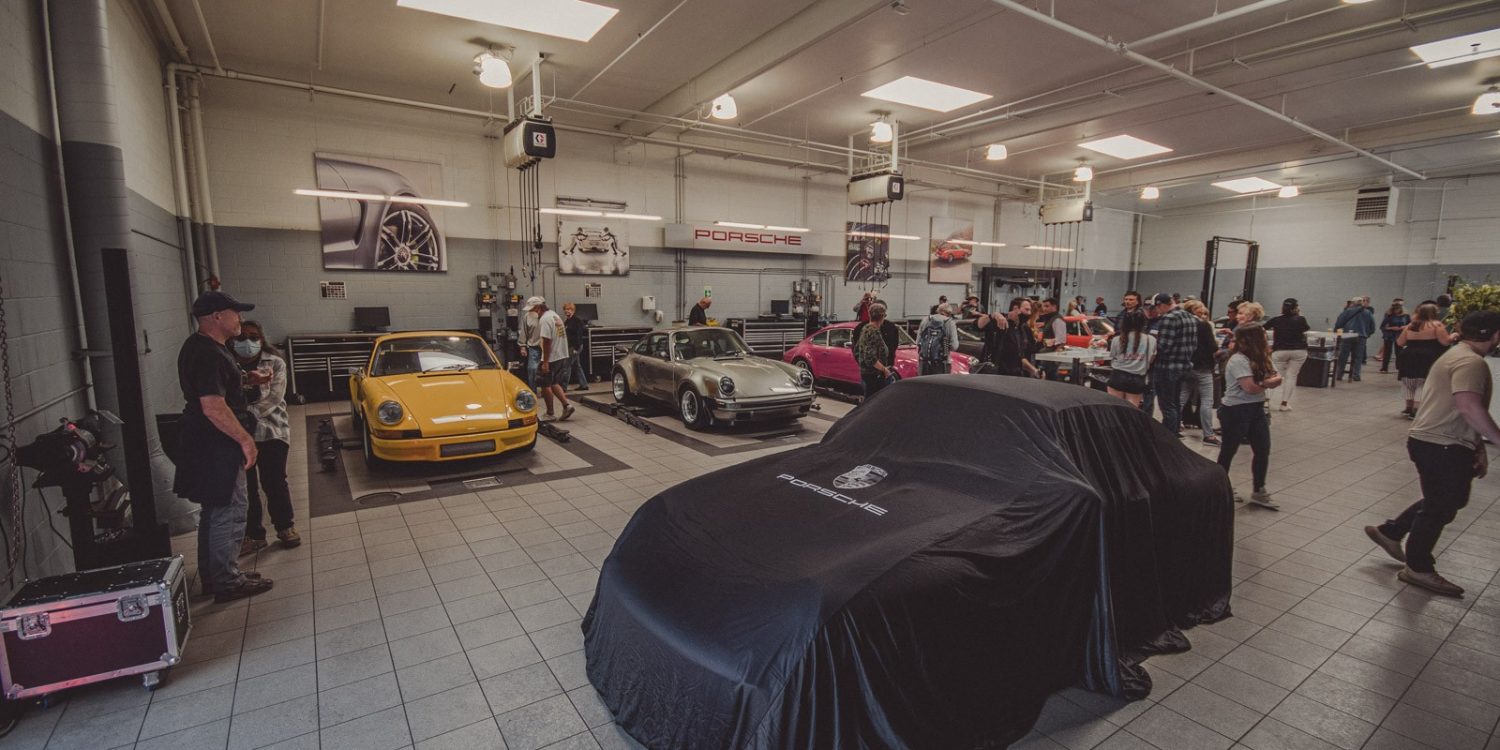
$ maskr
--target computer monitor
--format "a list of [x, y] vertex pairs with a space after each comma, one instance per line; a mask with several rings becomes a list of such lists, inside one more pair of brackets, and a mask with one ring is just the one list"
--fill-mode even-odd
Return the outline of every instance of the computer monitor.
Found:
[[585, 322], [596, 322], [599, 318], [597, 303], [574, 303], [576, 317]]
[[790, 315], [791, 311], [791, 300], [770, 300], [770, 311], [772, 315], [781, 316]]
[[356, 329], [363, 331], [374, 331], [390, 326], [390, 316], [388, 307], [354, 307], [354, 320]]

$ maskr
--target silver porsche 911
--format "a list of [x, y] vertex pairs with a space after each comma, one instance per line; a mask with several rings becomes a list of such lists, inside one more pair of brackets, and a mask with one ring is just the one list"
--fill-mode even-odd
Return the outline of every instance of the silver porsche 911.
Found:
[[808, 412], [814, 399], [812, 376], [792, 365], [754, 355], [736, 332], [719, 327], [675, 327], [651, 332], [643, 337], [616, 363], [612, 378], [613, 395], [618, 402], [628, 403], [636, 399], [647, 399], [671, 405], [689, 428], [701, 429], [716, 420], [721, 422], [786, 420], [801, 417]]

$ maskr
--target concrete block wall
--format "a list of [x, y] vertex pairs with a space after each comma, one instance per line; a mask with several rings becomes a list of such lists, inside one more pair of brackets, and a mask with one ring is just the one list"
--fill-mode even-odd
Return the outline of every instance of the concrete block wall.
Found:
[[[1198, 294], [1201, 287], [1204, 243], [1214, 235], [1254, 239], [1261, 243], [1255, 295], [1271, 310], [1287, 297], [1299, 298], [1305, 316], [1316, 326], [1331, 325], [1348, 297], [1369, 293], [1378, 312], [1399, 295], [1410, 304], [1442, 294], [1451, 274], [1473, 279], [1500, 278], [1500, 243], [1495, 242], [1500, 222], [1500, 177], [1486, 176], [1403, 185], [1393, 226], [1355, 226], [1352, 221], [1355, 191], [1306, 194], [1296, 199], [1246, 198], [1215, 206], [1186, 209], [1144, 221], [1141, 290], [1164, 290]], [[1243, 257], [1228, 249], [1220, 266], [1234, 283], [1220, 285], [1215, 299], [1219, 309], [1243, 276]]]

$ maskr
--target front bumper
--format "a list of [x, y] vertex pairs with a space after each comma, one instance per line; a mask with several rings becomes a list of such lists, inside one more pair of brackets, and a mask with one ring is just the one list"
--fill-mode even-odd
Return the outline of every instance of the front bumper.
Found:
[[390, 461], [407, 462], [431, 462], [450, 461], [497, 455], [530, 445], [537, 439], [538, 424], [534, 423], [517, 428], [452, 436], [394, 439], [371, 436], [371, 444], [374, 454], [379, 458]]
[[708, 403], [711, 414], [715, 420], [726, 421], [766, 421], [795, 418], [806, 415], [810, 409], [815, 397], [812, 393], [790, 397], [779, 397], [748, 399], [710, 399]]

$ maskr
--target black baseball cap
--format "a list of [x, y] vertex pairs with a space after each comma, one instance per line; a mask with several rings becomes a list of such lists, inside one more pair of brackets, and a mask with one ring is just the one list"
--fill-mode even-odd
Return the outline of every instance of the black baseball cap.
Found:
[[1156, 305], [1169, 304], [1174, 304], [1175, 301], [1171, 294], [1166, 293], [1159, 293], [1152, 298], [1152, 303]]
[[192, 314], [196, 317], [202, 317], [222, 311], [231, 309], [241, 312], [247, 312], [254, 309], [256, 305], [239, 302], [227, 294], [214, 290], [209, 290], [199, 295], [192, 305]]
[[1476, 311], [1468, 314], [1463, 318], [1459, 325], [1460, 335], [1467, 340], [1486, 340], [1500, 330], [1500, 312], [1494, 311]]

